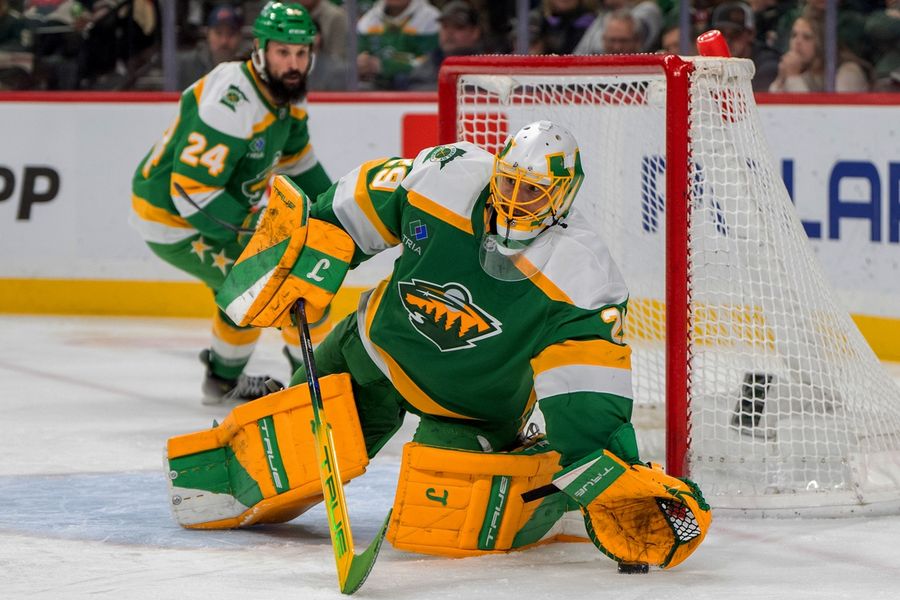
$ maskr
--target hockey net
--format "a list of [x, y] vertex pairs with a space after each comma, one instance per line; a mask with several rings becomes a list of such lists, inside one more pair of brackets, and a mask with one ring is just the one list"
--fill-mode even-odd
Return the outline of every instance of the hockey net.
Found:
[[896, 510], [900, 505], [900, 392], [830, 290], [767, 149], [750, 84], [754, 66], [747, 60], [644, 55], [621, 57], [477, 57], [448, 60], [440, 76], [441, 142], [466, 140], [496, 152], [508, 134], [534, 119], [553, 119], [571, 130], [579, 142], [587, 179], [576, 201], [611, 249], [631, 291], [625, 334], [633, 350], [634, 418], [643, 458], [664, 462], [669, 472], [697, 480], [713, 507], [750, 514], [825, 515]]

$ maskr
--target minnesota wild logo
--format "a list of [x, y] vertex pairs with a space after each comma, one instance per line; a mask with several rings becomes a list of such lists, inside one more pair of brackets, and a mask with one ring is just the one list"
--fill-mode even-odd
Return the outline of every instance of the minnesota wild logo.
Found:
[[481, 340], [501, 333], [501, 323], [474, 303], [468, 289], [461, 285], [453, 282], [441, 285], [414, 279], [410, 282], [399, 282], [399, 291], [403, 305], [409, 315], [409, 321], [418, 332], [431, 341], [443, 352], [472, 348]]
[[220, 99], [220, 103], [226, 106], [234, 112], [236, 112], [237, 105], [241, 102], [248, 102], [248, 99], [244, 93], [238, 87], [231, 83]]
[[460, 148], [451, 146], [438, 146], [429, 153], [426, 158], [431, 161], [440, 163], [439, 169], [442, 170], [445, 165], [453, 160], [466, 154], [466, 151]]

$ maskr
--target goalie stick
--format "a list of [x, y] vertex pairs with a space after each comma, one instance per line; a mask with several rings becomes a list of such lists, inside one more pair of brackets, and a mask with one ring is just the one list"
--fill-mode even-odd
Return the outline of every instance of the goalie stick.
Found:
[[315, 438], [316, 454], [329, 523], [330, 532], [337, 568], [340, 591], [345, 594], [352, 594], [361, 587], [373, 567], [385, 535], [391, 515], [390, 511], [376, 536], [361, 554], [355, 555], [349, 519], [331, 429], [325, 415], [305, 309], [305, 301], [301, 298], [293, 305], [293, 315], [300, 334], [301, 347], [313, 411], [312, 432]]

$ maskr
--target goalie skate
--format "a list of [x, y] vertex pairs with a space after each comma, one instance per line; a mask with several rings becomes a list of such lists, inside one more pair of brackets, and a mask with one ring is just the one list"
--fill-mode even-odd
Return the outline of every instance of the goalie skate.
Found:
[[[284, 387], [282, 383], [268, 376], [263, 375], [253, 376], [242, 374], [236, 379], [230, 379], [219, 377], [213, 373], [210, 364], [210, 353], [209, 349], [204, 349], [199, 356], [201, 362], [207, 367], [202, 389], [203, 394], [202, 403], [206, 405], [234, 404], [252, 401], [271, 393], [272, 389], [280, 389]], [[271, 386], [266, 383], [271, 382]]]

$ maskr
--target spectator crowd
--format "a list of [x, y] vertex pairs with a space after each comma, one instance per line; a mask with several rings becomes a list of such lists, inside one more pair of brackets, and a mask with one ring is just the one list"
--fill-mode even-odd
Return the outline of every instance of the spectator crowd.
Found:
[[[310, 89], [336, 91], [350, 89], [349, 67], [355, 66], [358, 90], [435, 90], [438, 70], [445, 57], [489, 53], [512, 53], [516, 47], [516, 0], [357, 0], [358, 20], [352, 27], [342, 0], [292, 0], [306, 7], [318, 28]], [[0, 89], [88, 90], [161, 89], [163, 81], [160, 46], [160, 9], [158, 0], [0, 0]], [[694, 54], [693, 38], [707, 29], [719, 29], [726, 36], [732, 55], [750, 59], [755, 63], [754, 91], [811, 92], [825, 91], [825, 0], [693, 0], [690, 12], [691, 39], [686, 45], [688, 54]], [[530, 0], [527, 26], [529, 54], [624, 54], [646, 52], [685, 53], [680, 40], [680, 0]], [[834, 89], [847, 92], [900, 91], [900, 0], [837, 0], [837, 59]], [[177, 0], [178, 87], [184, 88], [221, 62], [248, 58], [252, 38], [249, 27], [264, 1]], [[348, 56], [350, 30], [356, 30], [356, 58]]]

